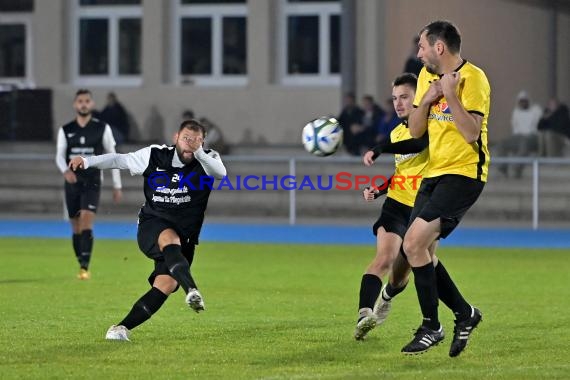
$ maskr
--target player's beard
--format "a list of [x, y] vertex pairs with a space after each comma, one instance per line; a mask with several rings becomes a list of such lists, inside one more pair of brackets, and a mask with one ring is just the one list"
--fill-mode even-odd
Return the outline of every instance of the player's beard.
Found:
[[177, 144], [176, 148], [176, 152], [180, 161], [185, 164], [190, 164], [193, 158], [193, 153], [189, 158], [184, 156], [184, 152]]
[[438, 68], [434, 65], [429, 63], [424, 63], [424, 65], [428, 73], [433, 74], [438, 74], [437, 69]]
[[79, 109], [78, 111], [77, 109], [77, 114], [82, 117], [87, 117], [91, 115], [92, 113], [92, 111], [90, 110]]

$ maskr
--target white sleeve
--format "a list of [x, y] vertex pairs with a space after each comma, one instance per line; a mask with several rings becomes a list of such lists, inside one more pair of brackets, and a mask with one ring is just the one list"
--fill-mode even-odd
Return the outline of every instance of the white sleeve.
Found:
[[194, 155], [201, 164], [205, 171], [208, 176], [212, 176], [217, 179], [221, 179], [228, 174], [218, 152], [212, 150], [208, 153], [205, 152], [201, 146], [199, 149], [194, 152]]
[[151, 152], [151, 146], [140, 149], [140, 150], [126, 154], [110, 153], [96, 156], [82, 157], [84, 162], [84, 168], [92, 167], [96, 167], [100, 169], [129, 169], [132, 176], [133, 175], [142, 175], [148, 166]]
[[69, 169], [68, 168], [66, 161], [67, 141], [63, 132], [63, 128], [60, 128], [57, 137], [56, 154], [55, 161], [58, 168], [62, 174]]
[[[104, 152], [109, 153], [116, 153], [115, 147], [116, 143], [113, 136], [110, 126], [106, 123], [104, 133], [102, 139], [102, 143]], [[111, 170], [113, 185], [113, 189], [121, 189], [122, 185], [120, 173], [120, 169], [113, 169]]]

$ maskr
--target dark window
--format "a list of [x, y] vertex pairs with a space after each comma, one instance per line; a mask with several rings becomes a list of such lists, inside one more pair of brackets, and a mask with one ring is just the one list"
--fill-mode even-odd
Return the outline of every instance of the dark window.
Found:
[[26, 42], [26, 29], [24, 24], [0, 24], [0, 77], [25, 77], [26, 75], [25, 69], [26, 63], [26, 50], [25, 46]]
[[328, 2], [332, 3], [334, 2], [338, 2], [341, 0], [288, 0], [289, 3], [323, 3]]
[[223, 62], [222, 74], [246, 74], [247, 68], [247, 46], [246, 17], [223, 17], [223, 52], [222, 56]]
[[331, 74], [336, 74], [340, 73], [340, 16], [336, 15], [332, 15], [330, 18], [330, 36], [329, 65], [330, 65], [329, 69]]
[[190, 4], [196, 5], [199, 4], [206, 4], [210, 5], [215, 4], [213, 5], [220, 4], [242, 4], [246, 3], [246, 0], [181, 0], [181, 4], [185, 5]]
[[109, 39], [108, 35], [109, 31], [108, 19], [88, 19], [84, 18], [80, 20], [80, 29], [79, 38], [80, 52], [79, 75], [109, 75], [109, 55], [108, 43]]
[[98, 6], [103, 5], [101, 6], [118, 5], [139, 5], [141, 4], [141, 0], [80, 0], [80, 5], [85, 6]]
[[34, 8], [34, 0], [0, 0], [0, 12], [33, 12]]
[[212, 74], [212, 18], [182, 18], [181, 23], [181, 75], [208, 75]]
[[119, 20], [119, 50], [118, 54], [119, 60], [119, 75], [132, 75], [141, 73], [141, 22], [140, 18], [124, 18]]
[[288, 59], [287, 66], [287, 70], [288, 74], [319, 74], [319, 16], [288, 16], [288, 28], [287, 32], [288, 40], [287, 55]]

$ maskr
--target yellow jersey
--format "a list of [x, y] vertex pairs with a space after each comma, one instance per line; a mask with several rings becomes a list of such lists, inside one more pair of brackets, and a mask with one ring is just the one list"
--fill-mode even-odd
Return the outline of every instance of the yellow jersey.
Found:
[[[429, 153], [427, 148], [418, 153], [400, 154], [394, 154], [395, 166], [395, 172], [388, 190], [387, 196], [399, 202], [408, 206], [413, 207], [418, 190], [426, 167], [428, 163]], [[390, 139], [391, 143], [395, 143], [413, 138], [410, 133], [406, 123], [401, 123], [393, 129], [390, 135]]]
[[[468, 144], [463, 137], [454, 122], [453, 116], [445, 98], [440, 99], [437, 103], [432, 104], [428, 112], [427, 129], [429, 136], [429, 163], [424, 176], [427, 178], [450, 174], [460, 175], [486, 182], [487, 178], [490, 159], [487, 136], [487, 124], [490, 107], [490, 86], [484, 71], [469, 62], [465, 61], [457, 70], [462, 76], [457, 90], [459, 100], [467, 112], [481, 115], [483, 119], [479, 137], [476, 142]], [[418, 80], [414, 104], [416, 108], [429, 87], [431, 82], [440, 79], [440, 75], [428, 73], [425, 67], [421, 70]]]

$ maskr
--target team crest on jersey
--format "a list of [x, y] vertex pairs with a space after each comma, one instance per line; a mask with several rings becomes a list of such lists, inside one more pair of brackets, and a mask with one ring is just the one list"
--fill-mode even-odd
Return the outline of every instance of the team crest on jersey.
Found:
[[451, 110], [448, 105], [447, 102], [442, 102], [433, 106], [435, 112], [447, 114], [451, 114]]
[[428, 119], [434, 119], [440, 121], [453, 122], [453, 115], [451, 114], [451, 110], [447, 103], [448, 102], [443, 102], [432, 105]]
[[82, 145], [86, 144], [85, 143], [85, 137], [83, 136], [81, 136], [79, 140], [79, 143]]

